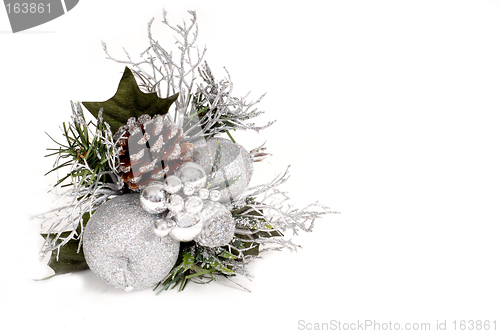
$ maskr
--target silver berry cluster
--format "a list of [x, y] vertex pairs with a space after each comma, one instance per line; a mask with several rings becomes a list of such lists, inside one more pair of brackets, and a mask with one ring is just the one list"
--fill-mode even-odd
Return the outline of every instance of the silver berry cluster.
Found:
[[[156, 235], [160, 237], [168, 236], [179, 241], [190, 241], [195, 239], [203, 229], [204, 223], [213, 219], [215, 214], [219, 214], [225, 208], [218, 203], [221, 197], [221, 192], [218, 190], [209, 190], [205, 188], [207, 177], [205, 170], [198, 164], [191, 161], [180, 166], [176, 171], [175, 175], [168, 176], [164, 182], [151, 182], [142, 192], [140, 198], [141, 204], [144, 210], [150, 213], [159, 215], [153, 225], [153, 229]], [[229, 224], [234, 224], [231, 217], [226, 215]]]

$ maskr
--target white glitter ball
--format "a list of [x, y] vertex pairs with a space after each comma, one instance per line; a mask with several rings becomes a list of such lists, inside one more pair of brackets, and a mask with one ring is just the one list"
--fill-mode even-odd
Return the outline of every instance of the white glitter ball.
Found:
[[162, 238], [155, 235], [153, 230], [154, 222], [158, 219], [158, 215], [148, 213], [142, 209], [139, 198], [139, 194], [125, 194], [112, 199], [102, 205], [92, 216], [89, 220], [84, 231], [83, 240], [83, 248], [86, 261], [92, 271], [107, 283], [119, 289], [136, 290], [152, 287], [167, 276], [177, 260], [180, 243], [167, 236]]

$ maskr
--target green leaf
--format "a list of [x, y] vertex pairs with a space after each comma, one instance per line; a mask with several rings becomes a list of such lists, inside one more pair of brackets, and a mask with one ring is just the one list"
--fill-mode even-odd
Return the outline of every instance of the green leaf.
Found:
[[[54, 270], [54, 275], [44, 278], [44, 280], [55, 276], [84, 270], [89, 268], [85, 260], [83, 249], [78, 252], [79, 240], [71, 239], [71, 240], [59, 248], [59, 251], [56, 249], [52, 251], [48, 264], [49, 267]], [[90, 213], [85, 213], [83, 216], [83, 225], [86, 225], [90, 217]], [[41, 234], [42, 237], [52, 239], [56, 237], [56, 234]], [[71, 232], [68, 231], [61, 234], [61, 238], [65, 238], [69, 236]], [[81, 234], [81, 228], [79, 226], [76, 233]]]
[[[248, 240], [248, 242], [238, 241], [240, 240], [234, 241], [232, 242], [233, 246], [234, 246], [240, 250], [244, 256], [251, 256], [249, 255], [258, 256], [259, 254], [259, 244], [251, 241], [255, 239], [256, 238], [251, 235], [246, 235], [234, 234], [239, 238], [244, 240]], [[243, 251], [241, 251], [241, 249], [245, 249], [248, 248], [247, 250]], [[236, 251], [231, 249], [231, 252]]]
[[[254, 256], [258, 256], [260, 251], [260, 244], [253, 241], [256, 239], [263, 238], [282, 237], [283, 235], [279, 230], [273, 229], [268, 230], [264, 231], [262, 230], [258, 230], [249, 229], [247, 230], [253, 233], [249, 234], [235, 234], [238, 238], [246, 241], [237, 240], [232, 242], [232, 245], [240, 250], [241, 253], [246, 256], [252, 255]], [[230, 249], [231, 252], [237, 252], [234, 250]], [[247, 249], [243, 251], [242, 249]]]
[[124, 125], [130, 117], [138, 117], [143, 114], [147, 114], [151, 116], [159, 114], [166, 114], [170, 106], [177, 99], [178, 94], [165, 98], [158, 97], [157, 93], [145, 93], [141, 91], [137, 83], [131, 70], [125, 66], [125, 70], [119, 84], [117, 91], [113, 97], [106, 101], [102, 102], [81, 102], [90, 112], [93, 116], [97, 118], [99, 113], [100, 108], [103, 108], [103, 120], [109, 124], [113, 132], [116, 132], [120, 126]]
[[[72, 239], [67, 243], [59, 248], [59, 258], [57, 258], [58, 254], [58, 250], [53, 250], [49, 261], [48, 266], [54, 270], [55, 274], [46, 278], [49, 278], [55, 276], [83, 270], [88, 269], [88, 266], [85, 260], [82, 248], [79, 253], [78, 251], [79, 241]], [[70, 232], [66, 232], [61, 235], [61, 237], [67, 237]], [[47, 238], [47, 234], [42, 234], [43, 238]]]

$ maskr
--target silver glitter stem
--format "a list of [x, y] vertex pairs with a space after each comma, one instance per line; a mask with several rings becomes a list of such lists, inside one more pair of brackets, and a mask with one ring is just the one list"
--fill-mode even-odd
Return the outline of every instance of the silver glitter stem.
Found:
[[134, 60], [124, 48], [125, 59], [114, 58], [108, 51], [107, 46], [103, 41], [102, 45], [107, 57], [115, 62], [128, 65], [134, 73], [141, 87], [148, 92], [155, 92], [161, 97], [165, 97], [180, 93], [175, 103], [174, 118], [175, 123], [182, 127], [187, 119], [197, 113], [192, 101], [195, 96], [200, 99], [197, 103], [210, 106], [203, 117], [192, 124], [185, 130], [185, 136], [193, 140], [205, 137], [209, 137], [235, 129], [259, 131], [268, 127], [275, 122], [269, 122], [263, 126], [258, 126], [247, 121], [264, 113], [255, 108], [265, 94], [254, 101], [247, 101], [248, 95], [240, 97], [233, 97], [233, 83], [227, 69], [225, 79], [217, 82], [213, 77], [209, 67], [203, 61], [207, 48], [200, 50], [197, 45], [198, 31], [196, 11], [187, 11], [192, 16], [189, 23], [184, 22], [180, 25], [174, 25], [167, 20], [167, 14], [164, 10], [162, 23], [174, 32], [178, 51], [174, 52], [165, 50], [158, 41], [153, 38], [152, 30], [153, 18], [148, 25], [148, 31], [149, 47], [140, 54], [138, 60]]
[[[100, 139], [102, 144], [106, 146], [106, 160], [110, 170], [101, 172], [94, 176], [94, 170], [90, 167], [85, 159], [74, 161], [69, 170], [83, 169], [89, 171], [85, 177], [71, 179], [71, 187], [67, 190], [59, 193], [60, 187], [54, 187], [51, 192], [56, 195], [56, 204], [63, 201], [63, 204], [45, 213], [32, 217], [41, 220], [41, 231], [48, 235], [44, 243], [40, 252], [41, 259], [54, 250], [58, 250], [69, 241], [73, 239], [80, 239], [80, 248], [81, 246], [81, 235], [77, 234], [78, 227], [83, 232], [83, 217], [87, 212], [91, 215], [98, 207], [104, 203], [111, 197], [121, 194], [123, 187], [123, 182], [119, 174], [119, 152], [117, 148], [116, 142], [110, 129], [109, 124], [105, 123], [105, 130], [93, 133], [82, 118], [80, 125], [84, 126], [88, 130], [89, 136], [94, 136]], [[72, 103], [73, 116], [76, 120], [81, 114], [81, 107], [79, 103], [76, 104]], [[100, 181], [104, 175], [108, 176], [112, 179], [112, 183]], [[67, 237], [62, 237], [63, 232], [70, 232]], [[92, 177], [95, 181], [91, 182]]]

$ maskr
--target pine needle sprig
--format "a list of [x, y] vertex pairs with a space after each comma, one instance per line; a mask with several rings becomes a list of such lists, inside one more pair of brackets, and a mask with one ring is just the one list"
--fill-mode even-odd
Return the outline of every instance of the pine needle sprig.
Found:
[[[254, 211], [255, 219], [260, 221], [261, 229], [253, 229], [246, 226], [237, 226], [233, 240], [227, 246], [213, 247], [214, 248], [202, 246], [195, 242], [182, 243], [177, 262], [167, 277], [155, 287], [159, 294], [164, 291], [177, 288], [181, 292], [189, 282], [200, 284], [206, 284], [223, 278], [227, 279], [247, 291], [248, 289], [233, 281], [229, 278], [239, 275], [249, 278], [251, 277], [246, 268], [248, 263], [259, 255], [260, 247], [259, 241], [284, 236], [281, 232], [268, 224], [262, 228], [262, 224], [265, 220], [260, 212]], [[233, 217], [238, 221], [240, 213], [245, 212], [240, 210], [232, 210]], [[247, 198], [248, 203], [254, 203], [255, 198]]]
[[[79, 239], [77, 243], [78, 252], [82, 244], [81, 232], [89, 215], [112, 196], [123, 194], [123, 183], [119, 177], [119, 152], [112, 134], [109, 124], [103, 121], [102, 112], [98, 116], [97, 124], [85, 121], [81, 104], [72, 102], [72, 120], [69, 124], [63, 123], [62, 130], [65, 142], [57, 141], [50, 137], [60, 147], [56, 149], [49, 149], [54, 152], [47, 156], [56, 156], [54, 168], [47, 173], [58, 172], [64, 167], [68, 167], [66, 175], [58, 179], [51, 192], [57, 196], [56, 200], [60, 205], [49, 211], [34, 217], [42, 220], [40, 224], [45, 236], [45, 241], [41, 251], [41, 258], [52, 252], [52, 256], [57, 262], [62, 249], [71, 248], [70, 241]], [[58, 191], [63, 187], [69, 187], [64, 191]]]
[[190, 242], [181, 244], [181, 248], [177, 263], [166, 278], [156, 286], [154, 290], [158, 290], [158, 294], [169, 289], [173, 289], [179, 286], [179, 291], [183, 291], [188, 282], [192, 282], [200, 284], [204, 284], [218, 280], [218, 276], [228, 277], [236, 275], [240, 271], [227, 261], [235, 258], [224, 249], [220, 247], [211, 248], [202, 246], [194, 242]]
[[[63, 135], [66, 143], [62, 144], [49, 136], [55, 143], [59, 145], [59, 148], [50, 148], [46, 150], [55, 152], [45, 155], [47, 157], [56, 155], [56, 160], [53, 168], [44, 175], [57, 171], [64, 167], [72, 167], [69, 172], [58, 180], [54, 186], [60, 185], [64, 187], [73, 185], [75, 180], [80, 185], [87, 186], [93, 184], [98, 181], [96, 176], [101, 175], [105, 183], [107, 175], [102, 173], [110, 170], [107, 158], [108, 148], [102, 141], [102, 137], [90, 134], [89, 127], [95, 127], [94, 133], [101, 133], [107, 130], [105, 123], [99, 120], [96, 125], [91, 121], [86, 123], [80, 104], [71, 103], [73, 112], [72, 122], [67, 124], [63, 122], [62, 129]], [[69, 178], [70, 182], [61, 184]]]

